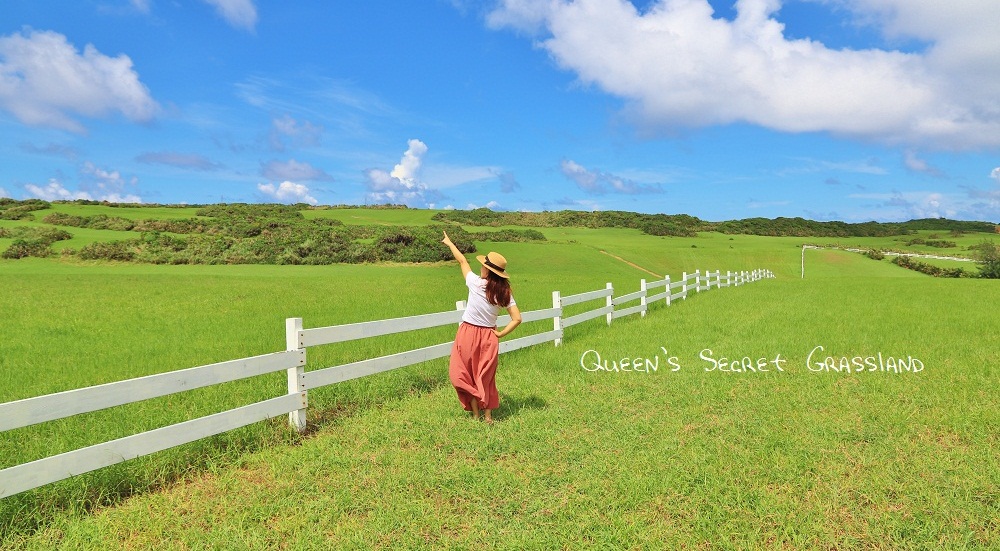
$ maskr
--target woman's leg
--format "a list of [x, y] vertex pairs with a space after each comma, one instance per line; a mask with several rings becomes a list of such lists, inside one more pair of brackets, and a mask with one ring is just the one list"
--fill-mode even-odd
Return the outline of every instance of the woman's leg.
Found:
[[479, 419], [479, 413], [480, 415], [478, 399], [473, 396], [471, 402], [473, 418], [477, 420]]
[[486, 423], [490, 424], [494, 423], [491, 415], [492, 409], [485, 409], [485, 413], [484, 420]]

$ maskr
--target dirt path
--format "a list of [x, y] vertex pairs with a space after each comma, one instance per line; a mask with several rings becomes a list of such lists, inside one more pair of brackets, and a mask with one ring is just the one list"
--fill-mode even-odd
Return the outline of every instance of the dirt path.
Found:
[[625, 259], [607, 252], [604, 250], [600, 250], [600, 252], [627, 264], [637, 269], [641, 270], [654, 276], [661, 279], [665, 276], [660, 275]]

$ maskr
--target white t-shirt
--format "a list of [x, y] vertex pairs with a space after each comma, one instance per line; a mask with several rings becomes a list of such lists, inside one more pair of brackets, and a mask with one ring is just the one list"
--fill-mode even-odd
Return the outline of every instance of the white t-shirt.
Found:
[[[462, 317], [462, 321], [482, 327], [495, 327], [497, 319], [501, 306], [490, 304], [485, 295], [486, 280], [471, 271], [466, 276], [466, 284], [469, 290], [467, 305]], [[516, 305], [512, 294], [508, 307]]]

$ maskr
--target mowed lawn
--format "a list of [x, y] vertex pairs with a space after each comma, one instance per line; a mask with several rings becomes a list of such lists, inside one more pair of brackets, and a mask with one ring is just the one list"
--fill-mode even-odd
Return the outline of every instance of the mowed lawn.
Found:
[[[638, 278], [651, 276], [600, 252], [605, 250], [661, 274], [680, 270], [772, 268], [780, 277], [751, 285], [700, 293], [671, 306], [653, 304], [647, 316], [618, 319], [608, 328], [601, 319], [568, 329], [562, 347], [542, 345], [503, 355], [498, 378], [502, 404], [493, 427], [465, 417], [447, 380], [447, 361], [429, 362], [316, 394], [318, 424], [305, 439], [280, 438], [208, 461], [114, 507], [50, 513], [33, 534], [11, 533], [4, 543], [13, 548], [430, 548], [477, 549], [624, 548], [992, 548], [1000, 544], [1000, 470], [997, 459], [1000, 418], [996, 408], [1000, 287], [993, 281], [935, 279], [846, 252], [807, 251], [806, 278], [800, 280], [797, 244], [746, 237], [642, 241], [615, 231], [555, 237], [550, 244], [496, 244], [519, 272], [514, 291], [527, 310], [549, 307], [552, 289], [567, 294], [600, 288], [609, 280], [623, 293], [638, 289]], [[281, 349], [283, 317], [303, 316], [307, 327], [451, 309], [462, 293], [443, 284], [458, 273], [453, 266], [385, 267], [187, 267], [73, 266], [39, 261], [18, 266], [4, 283], [23, 285], [4, 299], [49, 332], [70, 324], [45, 347], [24, 343], [3, 366], [4, 375], [29, 360], [42, 370], [56, 343], [97, 353], [90, 341], [112, 348], [95, 366], [137, 365], [147, 345], [184, 366]], [[840, 358], [918, 358], [920, 372], [816, 372], [819, 355]], [[447, 340], [450, 330], [309, 354], [312, 369], [371, 352]], [[768, 371], [723, 372], [703, 357], [763, 361]], [[106, 301], [91, 314], [62, 302], [94, 292]], [[595, 370], [628, 359], [647, 371]], [[8, 396], [34, 391], [13, 390], [23, 378], [13, 376], [3, 384]], [[132, 474], [157, 466], [156, 460], [140, 460]], [[400, 295], [360, 291], [365, 288], [407, 290]], [[35, 504], [47, 494], [41, 489], [21, 503]], [[30, 341], [30, 330], [5, 343]], [[526, 324], [523, 334], [547, 329]], [[80, 286], [81, 268], [93, 276]], [[71, 481], [50, 488], [79, 489]], [[46, 382], [29, 388], [49, 392]]]

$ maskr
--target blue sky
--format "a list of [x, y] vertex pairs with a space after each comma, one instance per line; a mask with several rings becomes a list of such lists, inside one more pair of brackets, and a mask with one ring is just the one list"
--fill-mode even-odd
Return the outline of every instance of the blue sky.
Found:
[[854, 222], [934, 217], [1000, 222], [1000, 3], [993, 0], [645, 0], [438, 0], [345, 2], [238, 0], [7, 0], [0, 7], [0, 196], [155, 203], [296, 202], [319, 204], [403, 203], [413, 207], [515, 210], [623, 210], [696, 216], [708, 220], [787, 216]]

